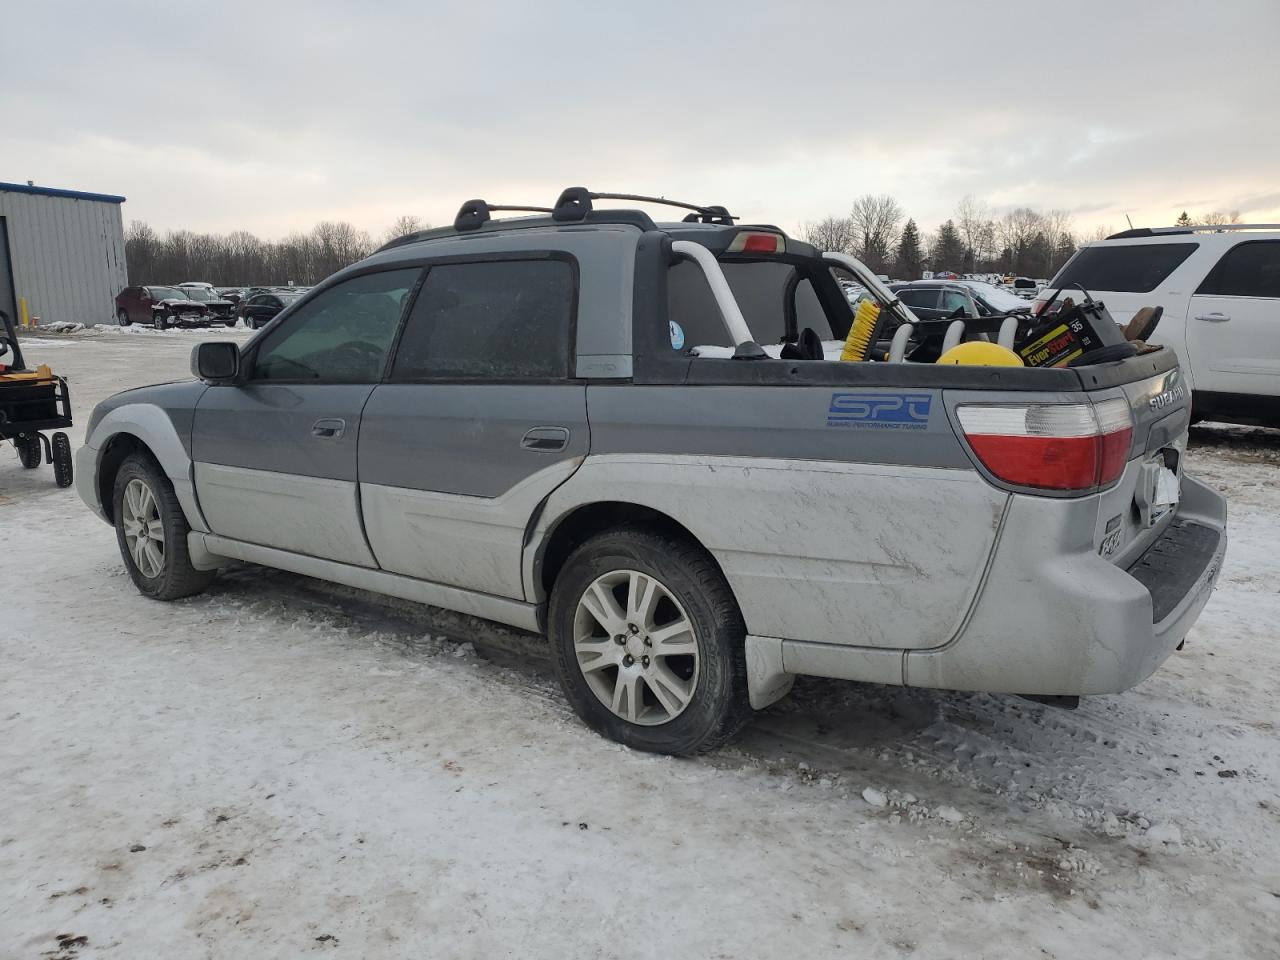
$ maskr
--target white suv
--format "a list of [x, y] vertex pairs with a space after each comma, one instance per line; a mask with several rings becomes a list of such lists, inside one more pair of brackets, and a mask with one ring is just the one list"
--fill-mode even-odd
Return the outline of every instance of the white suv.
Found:
[[1103, 303], [1122, 326], [1142, 306], [1163, 306], [1164, 312], [1151, 341], [1173, 347], [1181, 357], [1181, 368], [1194, 392], [1194, 418], [1280, 426], [1280, 225], [1229, 225], [1129, 230], [1081, 248], [1036, 298], [1035, 312], [1039, 312], [1059, 288], [1081, 286]]

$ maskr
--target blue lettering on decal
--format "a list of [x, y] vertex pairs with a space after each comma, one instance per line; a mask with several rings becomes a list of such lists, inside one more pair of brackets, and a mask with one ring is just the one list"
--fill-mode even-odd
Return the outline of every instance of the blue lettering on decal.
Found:
[[926, 393], [868, 393], [838, 392], [832, 393], [827, 418], [827, 426], [879, 429], [927, 429], [933, 395]]

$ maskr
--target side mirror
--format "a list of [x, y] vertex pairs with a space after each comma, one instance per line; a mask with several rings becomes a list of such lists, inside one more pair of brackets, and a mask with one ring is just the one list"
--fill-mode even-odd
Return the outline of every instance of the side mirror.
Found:
[[191, 367], [193, 374], [208, 383], [230, 382], [238, 378], [240, 367], [240, 353], [238, 345], [233, 342], [216, 342], [209, 341], [200, 343], [193, 349]]

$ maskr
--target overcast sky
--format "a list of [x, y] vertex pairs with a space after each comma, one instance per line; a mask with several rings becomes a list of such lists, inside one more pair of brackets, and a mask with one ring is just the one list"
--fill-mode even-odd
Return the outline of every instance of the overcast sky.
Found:
[[192, 3], [45, 2], [7, 5], [0, 75], [0, 179], [126, 195], [125, 218], [146, 220], [158, 229], [250, 230], [270, 239], [325, 219], [348, 220], [379, 237], [399, 213], [447, 223], [465, 198], [548, 204], [563, 186], [656, 194], [727, 206], [738, 215], [787, 227], [845, 210], [859, 193], [891, 193], [928, 230], [951, 214], [959, 198], [970, 193], [1000, 209], [1021, 205], [1071, 210], [1077, 229], [1169, 224], [1180, 211], [1238, 210], [1249, 220], [1280, 223], [1280, 0], [1021, 2], [637, 2], [412, 3], [304, 0]]

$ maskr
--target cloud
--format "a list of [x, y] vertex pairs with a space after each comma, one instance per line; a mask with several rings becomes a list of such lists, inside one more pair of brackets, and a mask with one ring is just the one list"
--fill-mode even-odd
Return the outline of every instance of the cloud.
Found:
[[[1023, 205], [1073, 210], [1081, 228], [1106, 221], [1170, 222], [1183, 207], [1276, 211], [1274, 158], [1280, 154], [1280, 125], [1271, 122], [1279, 76], [1280, 7], [1271, 0], [1228, 0], [1203, 9], [1088, 0], [1068, 5], [992, 2], [973, 17], [940, 0], [868, 8], [841, 3], [651, 2], [641, 5], [566, 2], [441, 4], [324, 2], [117, 4], [58, 0], [8, 11], [5, 30], [16, 39], [0, 65], [0, 114], [6, 118], [0, 177], [128, 195], [125, 215], [165, 228], [248, 229], [270, 237], [338, 217], [376, 233], [401, 212], [445, 223], [467, 197], [546, 203], [568, 184], [693, 198], [788, 227], [845, 209], [861, 192], [892, 193], [926, 229], [946, 218], [966, 193], [1002, 208]], [[1231, 47], [1213, 70], [1179, 69], [1173, 56], [1193, 37]], [[33, 38], [57, 35], [57, 60]]]

